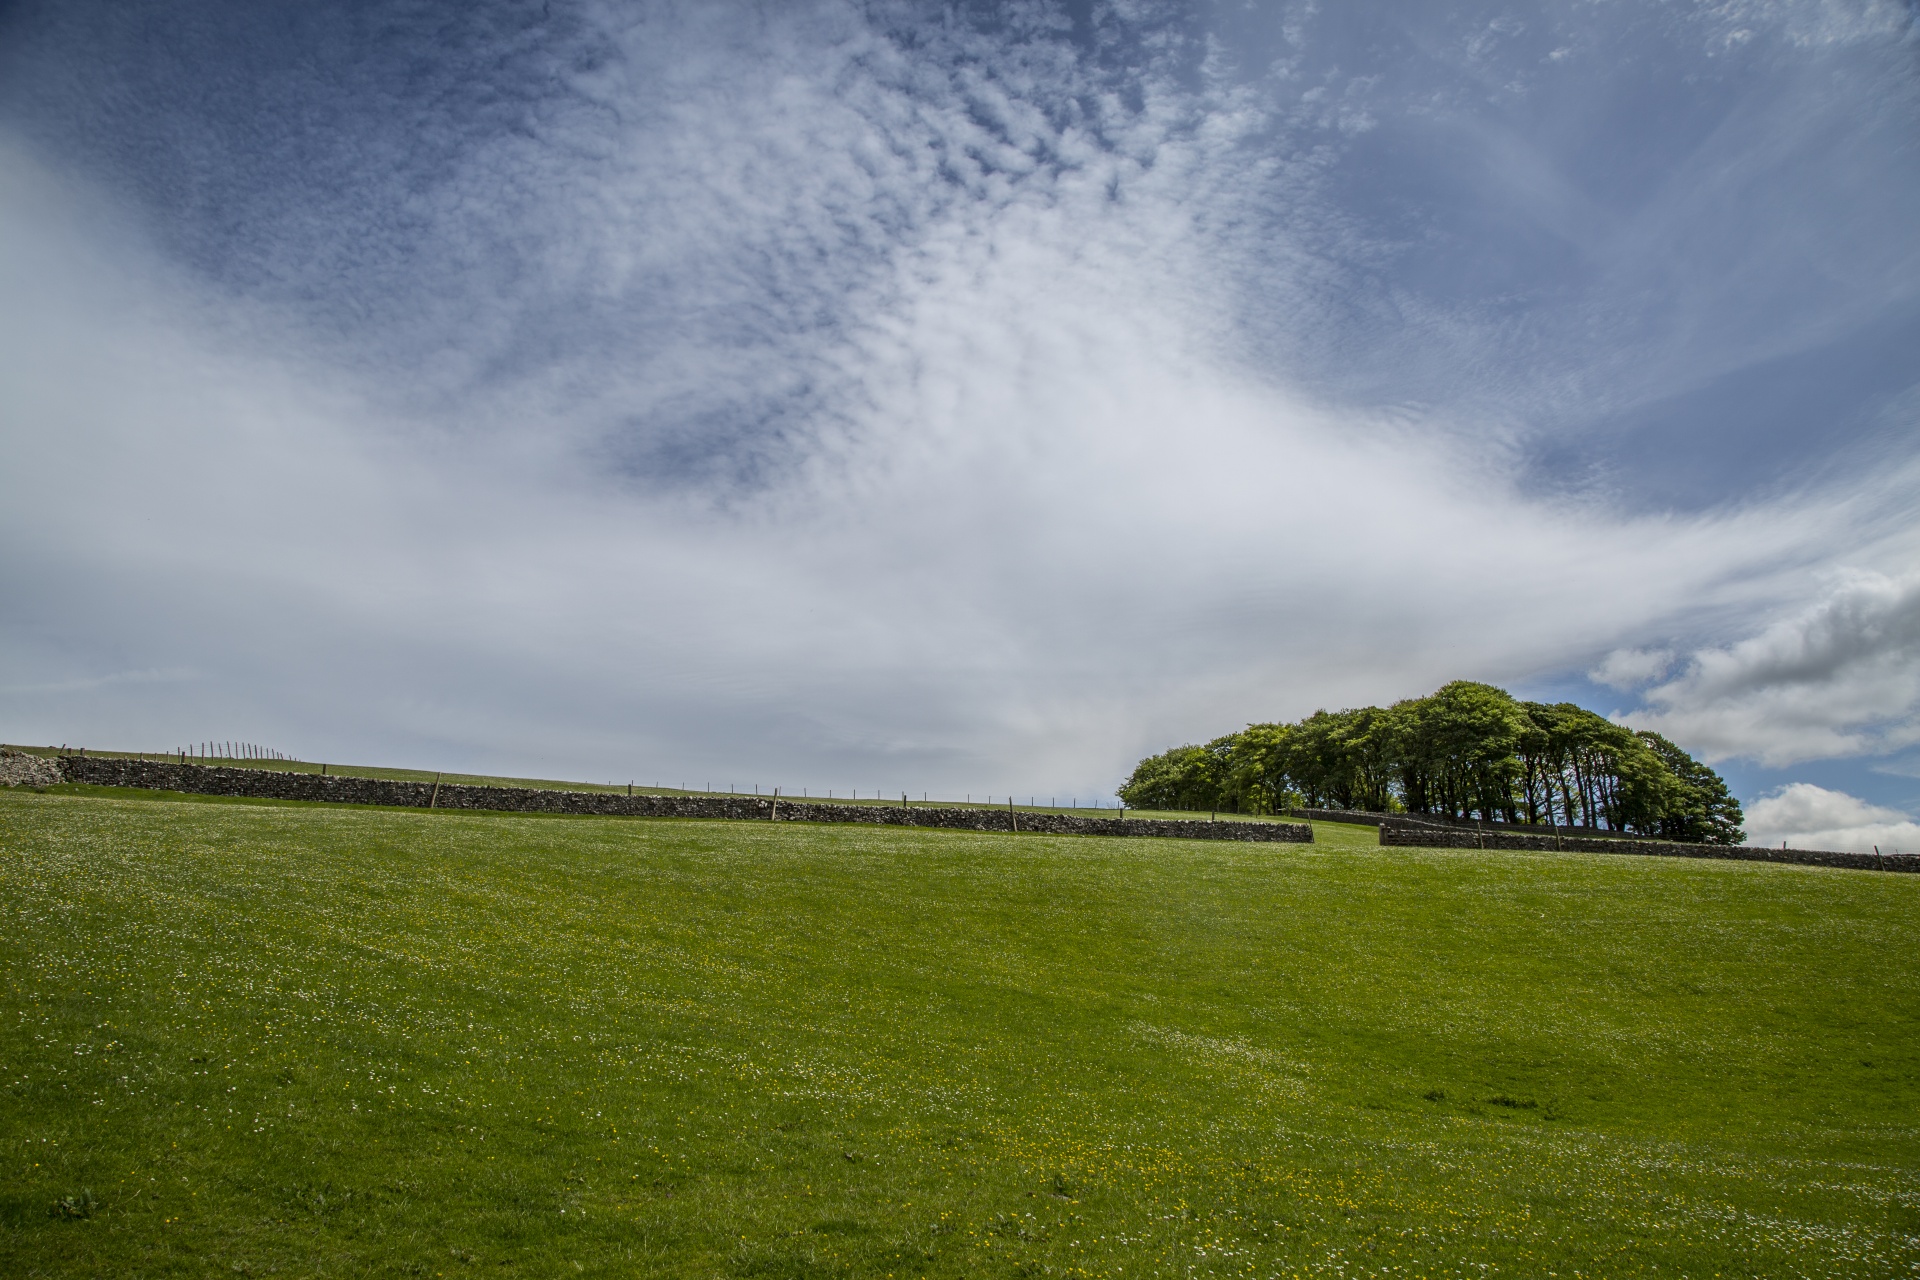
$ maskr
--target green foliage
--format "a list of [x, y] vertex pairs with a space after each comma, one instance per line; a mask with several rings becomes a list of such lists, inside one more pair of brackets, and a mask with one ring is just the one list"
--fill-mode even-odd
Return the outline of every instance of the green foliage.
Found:
[[1127, 782], [1116, 792], [1121, 799], [1135, 809], [1193, 810], [1218, 808], [1228, 768], [1227, 752], [1216, 744], [1205, 746], [1184, 745], [1141, 761]]
[[1520, 772], [1518, 746], [1528, 724], [1520, 707], [1505, 691], [1477, 682], [1455, 681], [1426, 698], [1404, 701], [1394, 708], [1399, 731], [1394, 740], [1402, 799], [1409, 811], [1514, 820], [1514, 787]]
[[1636, 735], [1679, 784], [1679, 794], [1659, 820], [1659, 832], [1675, 839], [1734, 846], [1745, 843], [1743, 810], [1717, 772], [1696, 760], [1660, 734], [1642, 730]]
[[374, 1276], [865, 1277], [1172, 1276], [1892, 1276], [1920, 1267], [1913, 1203], [1920, 1155], [1920, 878], [1708, 861], [1379, 849], [1365, 827], [1287, 848], [886, 829], [460, 814], [0, 793], [0, 1276]]
[[1200, 747], [1188, 745], [1142, 761], [1119, 795], [1134, 807], [1273, 813], [1304, 806], [1594, 827], [1710, 843], [1737, 844], [1743, 840], [1741, 809], [1718, 774], [1657, 734], [1633, 732], [1575, 704], [1522, 702], [1495, 686], [1457, 680], [1426, 696], [1390, 706], [1316, 712], [1295, 724], [1256, 724]]
[[1227, 753], [1228, 765], [1226, 781], [1221, 798], [1230, 810], [1251, 814], [1279, 813], [1302, 803], [1302, 796], [1293, 788], [1288, 772], [1291, 748], [1291, 727], [1281, 725], [1251, 725], [1244, 731], [1231, 737], [1232, 746]]

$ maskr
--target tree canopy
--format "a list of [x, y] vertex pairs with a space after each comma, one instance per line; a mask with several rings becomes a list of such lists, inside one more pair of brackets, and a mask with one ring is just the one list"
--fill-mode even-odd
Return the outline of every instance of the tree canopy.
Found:
[[1269, 813], [1296, 807], [1322, 807], [1601, 828], [1696, 842], [1736, 845], [1744, 840], [1742, 809], [1718, 774], [1657, 733], [1630, 730], [1575, 704], [1520, 701], [1493, 685], [1456, 680], [1431, 695], [1392, 705], [1315, 713], [1297, 722], [1255, 724], [1202, 745], [1176, 747], [1141, 761], [1118, 794], [1131, 807]]

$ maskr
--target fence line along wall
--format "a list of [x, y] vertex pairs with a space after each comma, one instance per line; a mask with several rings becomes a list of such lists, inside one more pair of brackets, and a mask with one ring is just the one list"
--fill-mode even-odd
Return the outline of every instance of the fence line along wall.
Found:
[[1647, 840], [1604, 839], [1564, 835], [1537, 835], [1493, 830], [1465, 831], [1391, 823], [1380, 826], [1381, 846], [1440, 848], [1475, 848], [1493, 850], [1559, 851], [1756, 861], [1896, 872], [1920, 872], [1920, 855], [1878, 855], [1847, 852], [1729, 846]]
[[781, 798], [660, 796], [384, 780], [309, 773], [65, 755], [57, 763], [65, 781], [211, 795], [409, 807], [581, 815], [852, 823], [1003, 832], [1172, 838], [1279, 843], [1312, 843], [1312, 827], [1296, 823], [1105, 819], [971, 807], [854, 805]]

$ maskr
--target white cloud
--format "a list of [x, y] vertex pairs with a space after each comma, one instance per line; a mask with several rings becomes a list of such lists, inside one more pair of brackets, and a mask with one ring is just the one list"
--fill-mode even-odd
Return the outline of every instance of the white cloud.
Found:
[[986, 791], [1041, 777], [1084, 790], [1112, 782], [1143, 752], [1257, 717], [1423, 692], [1455, 674], [1544, 667], [1622, 623], [1623, 601], [1654, 617], [1715, 596], [1723, 583], [1824, 538], [1833, 513], [1814, 507], [1692, 519], [1634, 518], [1522, 497], [1438, 439], [1346, 417], [1239, 374], [1214, 351], [1204, 319], [1204, 264], [1174, 250], [1190, 156], [1168, 146], [1127, 205], [1111, 206], [1101, 174], [935, 228], [898, 262], [887, 305], [830, 354], [861, 392], [806, 420], [814, 442], [767, 486], [720, 499], [612, 485], [583, 467], [569, 427], [524, 398], [528, 431], [460, 437], [431, 420], [395, 420], [326, 373], [264, 354], [162, 271], [143, 290], [91, 240], [74, 241], [57, 185], [1, 206], [0, 271], [14, 300], [0, 353], [11, 456], [0, 515], [8, 556], [8, 668], [64, 675], [76, 652], [139, 651], [157, 668], [218, 672], [207, 684], [98, 708], [63, 706], [62, 736], [149, 733], [142, 746], [211, 735], [269, 740], [306, 756], [388, 741], [413, 755], [530, 767], [728, 768], [770, 780]]
[[1695, 651], [1680, 675], [1645, 692], [1646, 708], [1623, 717], [1637, 728], [1651, 728], [1703, 752], [1710, 761], [1742, 756], [1774, 767], [1811, 759], [1885, 753], [1920, 741], [1920, 572], [1897, 576], [1855, 570], [1840, 576], [1822, 600], [1732, 645]]
[[1777, 846], [1784, 840], [1792, 847], [1843, 851], [1920, 853], [1920, 823], [1899, 810], [1873, 805], [1849, 794], [1806, 783], [1792, 783], [1746, 806], [1746, 827], [1751, 845]]
[[1608, 654], [1602, 662], [1588, 673], [1594, 681], [1612, 688], [1624, 690], [1643, 686], [1665, 674], [1671, 668], [1674, 656], [1672, 649], [1617, 649]]

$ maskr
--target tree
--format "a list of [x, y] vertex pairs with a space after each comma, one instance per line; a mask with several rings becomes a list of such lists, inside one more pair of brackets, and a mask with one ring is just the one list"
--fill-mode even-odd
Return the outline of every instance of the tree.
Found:
[[1459, 817], [1475, 814], [1484, 819], [1517, 820], [1515, 791], [1523, 772], [1519, 749], [1530, 726], [1518, 703], [1503, 690], [1479, 682], [1455, 681], [1430, 696], [1397, 704], [1397, 770], [1403, 799], [1409, 811]]
[[1673, 839], [1723, 845], [1740, 845], [1746, 840], [1743, 810], [1717, 772], [1659, 734], [1651, 731], [1639, 731], [1636, 736], [1679, 784], [1676, 801], [1660, 819], [1658, 833]]
[[1718, 774], [1657, 733], [1635, 732], [1574, 704], [1519, 703], [1504, 690], [1480, 682], [1454, 681], [1428, 696], [1381, 707], [1318, 711], [1293, 724], [1253, 724], [1204, 745], [1179, 747], [1142, 761], [1119, 794], [1134, 807], [1267, 813], [1301, 805], [1477, 817], [1483, 820], [1593, 827], [1729, 845], [1744, 840], [1741, 809]]
[[1277, 813], [1300, 805], [1304, 799], [1291, 780], [1293, 733], [1291, 726], [1278, 724], [1251, 724], [1233, 739], [1222, 797], [1240, 811], [1254, 814]]
[[1141, 761], [1127, 782], [1117, 791], [1120, 798], [1133, 808], [1194, 810], [1217, 808], [1224, 769], [1220, 753], [1205, 746], [1187, 745], [1172, 749]]

